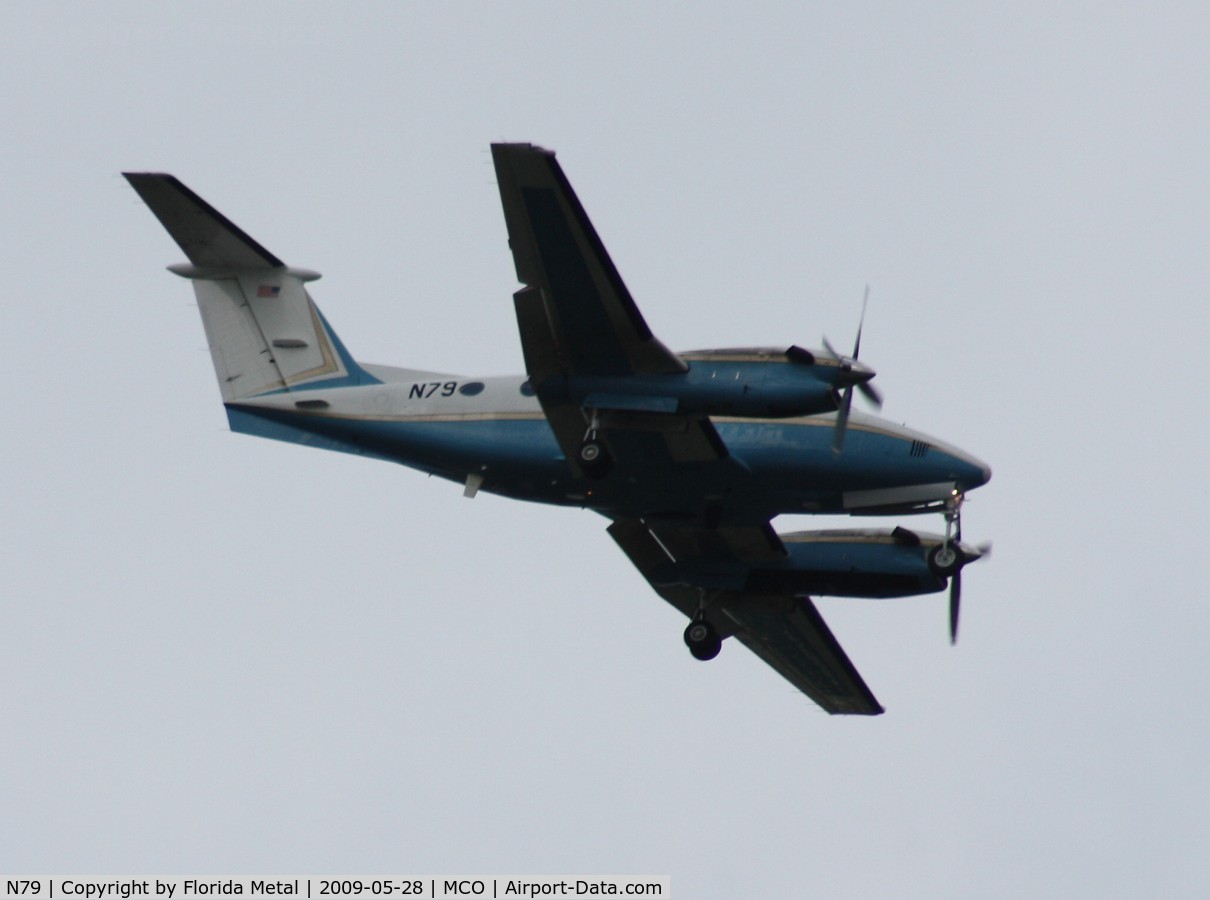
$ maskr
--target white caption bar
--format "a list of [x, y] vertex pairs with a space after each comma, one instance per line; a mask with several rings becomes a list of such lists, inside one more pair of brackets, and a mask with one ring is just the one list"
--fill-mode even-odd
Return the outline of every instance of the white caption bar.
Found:
[[671, 896], [668, 876], [575, 876], [529, 875], [516, 876], [420, 875], [231, 877], [223, 876], [13, 876], [0, 874], [0, 898], [20, 898], [24, 900], [130, 900], [134, 898], [157, 898], [161, 900], [223, 900], [230, 897], [287, 897], [296, 900], [348, 900], [376, 898], [398, 898], [402, 900], [443, 900], [453, 898], [630, 897], [667, 898]]

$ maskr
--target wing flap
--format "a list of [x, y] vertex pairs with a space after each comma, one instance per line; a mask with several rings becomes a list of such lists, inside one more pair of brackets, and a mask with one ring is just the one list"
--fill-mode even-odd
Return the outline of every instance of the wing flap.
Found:
[[514, 293], [514, 304], [526, 367], [532, 379], [541, 380], [566, 369], [566, 364], [560, 357], [558, 344], [555, 339], [540, 287], [531, 286]]
[[757, 595], [743, 595], [725, 603], [722, 612], [736, 624], [735, 636], [758, 656], [830, 714], [877, 715], [884, 711], [830, 630], [814, 605], [808, 598], [764, 597]]

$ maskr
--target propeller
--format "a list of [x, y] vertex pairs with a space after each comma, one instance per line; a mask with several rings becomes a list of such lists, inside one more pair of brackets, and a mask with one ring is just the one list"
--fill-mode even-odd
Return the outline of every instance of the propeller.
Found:
[[954, 519], [953, 546], [958, 549], [960, 561], [958, 567], [950, 577], [949, 606], [950, 629], [951, 645], [956, 644], [960, 613], [962, 570], [966, 565], [979, 559], [989, 557], [991, 552], [991, 544], [987, 543], [977, 546], [971, 551], [961, 550], [961, 517], [955, 510]]
[[876, 373], [870, 368], [858, 362], [865, 314], [869, 295], [869, 286], [867, 285], [864, 293], [862, 310], [852, 356], [845, 356], [836, 351], [825, 335], [823, 339], [824, 347], [839, 361], [841, 372], [836, 384], [845, 388], [839, 406], [833, 441], [833, 453], [839, 455], [842, 450], [851, 409], [853, 388], [856, 387], [871, 404], [880, 409], [883, 402], [882, 394], [869, 383]]
[[[950, 584], [949, 604], [951, 645], [956, 644], [959, 620], [961, 595], [961, 578], [963, 565], [960, 564], [958, 568], [951, 577]], [[954, 544], [961, 546], [961, 531], [960, 516], [955, 515], [955, 521]]]

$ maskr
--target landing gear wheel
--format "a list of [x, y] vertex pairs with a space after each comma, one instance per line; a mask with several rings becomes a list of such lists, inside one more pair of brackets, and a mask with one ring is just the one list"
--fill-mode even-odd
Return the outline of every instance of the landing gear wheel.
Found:
[[930, 570], [937, 576], [946, 577], [951, 576], [961, 569], [966, 559], [960, 548], [953, 544], [943, 543], [930, 550], [927, 559]]
[[707, 661], [716, 657], [721, 649], [721, 640], [712, 625], [704, 619], [695, 619], [685, 628], [684, 639], [692, 655], [698, 660]]
[[600, 479], [606, 476], [612, 467], [612, 460], [604, 444], [596, 436], [590, 436], [584, 440], [577, 450], [577, 461], [585, 476], [591, 479]]

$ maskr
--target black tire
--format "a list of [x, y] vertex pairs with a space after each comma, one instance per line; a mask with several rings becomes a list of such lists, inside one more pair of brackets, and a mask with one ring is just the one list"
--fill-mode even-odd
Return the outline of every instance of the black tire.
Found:
[[942, 577], [947, 577], [951, 576], [962, 568], [965, 562], [965, 557], [960, 548], [954, 544], [940, 544], [929, 551], [927, 559], [928, 565], [933, 574]]
[[605, 477], [612, 468], [612, 459], [605, 445], [598, 438], [589, 438], [582, 443], [577, 451], [577, 461], [580, 468], [586, 477], [596, 480]]
[[707, 661], [716, 657], [721, 649], [721, 640], [712, 625], [704, 619], [695, 619], [685, 628], [684, 639], [692, 655], [698, 660]]

